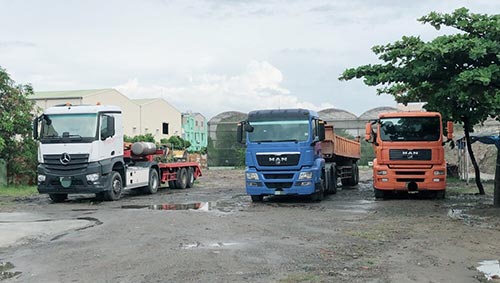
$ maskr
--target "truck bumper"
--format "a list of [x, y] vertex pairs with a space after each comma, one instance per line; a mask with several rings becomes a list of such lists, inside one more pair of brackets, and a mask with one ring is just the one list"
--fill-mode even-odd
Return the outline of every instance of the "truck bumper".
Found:
[[[48, 169], [44, 164], [39, 165], [37, 169], [38, 173], [38, 186], [37, 186], [39, 193], [46, 194], [89, 194], [98, 193], [109, 190], [109, 175], [102, 175], [102, 169], [100, 163], [90, 163], [84, 170], [69, 170], [65, 171]], [[87, 175], [93, 175], [94, 179], [91, 181], [87, 179]], [[44, 176], [45, 180], [40, 180], [44, 178], [39, 176]]]
[[[254, 173], [260, 176], [258, 180], [246, 178], [246, 191], [248, 195], [264, 195], [262, 196], [271, 195], [310, 195], [314, 193], [320, 188], [315, 185], [321, 181], [318, 176], [315, 175], [318, 173], [313, 172], [313, 178], [310, 179], [298, 180], [299, 172], [265, 172], [247, 171], [247, 173]], [[279, 178], [280, 174], [290, 178]], [[273, 176], [273, 178], [269, 178], [269, 176]]]
[[379, 165], [373, 167], [373, 187], [379, 190], [406, 191], [421, 191], [428, 190], [437, 191], [446, 189], [446, 166], [442, 165], [434, 166], [431, 168], [424, 169], [418, 168], [405, 168], [398, 169], [390, 168], [385, 165]]

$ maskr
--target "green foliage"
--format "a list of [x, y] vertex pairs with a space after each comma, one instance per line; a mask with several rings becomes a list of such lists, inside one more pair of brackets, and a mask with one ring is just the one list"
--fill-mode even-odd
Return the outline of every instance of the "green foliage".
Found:
[[[470, 13], [465, 7], [456, 10], [451, 14], [442, 14], [434, 12], [420, 18], [420, 22], [429, 24], [439, 30], [443, 25], [455, 28], [461, 32], [455, 34], [439, 36], [429, 42], [422, 41], [419, 37], [411, 36], [405, 36], [400, 40], [390, 44], [372, 47], [373, 51], [384, 64], [366, 65], [345, 70], [339, 80], [349, 80], [355, 78], [364, 78], [364, 84], [371, 86], [378, 86], [377, 93], [381, 94], [385, 93], [393, 96], [397, 102], [405, 104], [412, 102], [428, 102], [424, 107], [428, 110], [441, 112], [445, 120], [450, 120], [463, 125], [468, 143], [470, 145], [469, 133], [473, 131], [473, 126], [482, 123], [489, 117], [500, 120], [500, 53], [500, 15], [487, 15]], [[477, 175], [480, 175], [472, 150], [468, 150]], [[478, 188], [482, 191], [481, 186], [478, 182]]]
[[7, 72], [0, 67], [0, 158], [7, 160], [8, 181], [12, 184], [29, 184], [34, 183], [34, 177], [36, 176], [37, 156], [36, 142], [31, 139], [34, 102], [27, 98], [34, 93], [31, 85], [18, 85], [12, 80]]
[[7, 197], [5, 196], [14, 197], [21, 197], [28, 196], [37, 195], [38, 193], [36, 186], [9, 186], [7, 187], [0, 187], [0, 196]]
[[188, 141], [178, 136], [171, 136], [170, 138], [166, 139], [162, 139], [161, 142], [163, 144], [168, 144], [172, 149], [177, 150], [184, 150], [191, 146], [191, 143]]
[[124, 135], [124, 141], [127, 142], [150, 142], [155, 143], [155, 141], [154, 136], [150, 133], [148, 133], [144, 135], [139, 135], [132, 137], [131, 137]]
[[500, 107], [500, 68], [499, 64], [500, 36], [500, 15], [489, 16], [469, 13], [468, 9], [462, 8], [451, 14], [441, 14], [433, 12], [419, 19], [422, 23], [428, 23], [438, 29], [443, 25], [453, 27], [462, 32], [457, 34], [440, 36], [429, 42], [424, 42], [420, 38], [412, 36], [405, 36], [400, 40], [390, 44], [373, 47], [373, 51], [385, 64], [367, 65], [345, 70], [340, 79], [345, 80], [356, 78], [364, 78], [365, 85], [378, 86], [378, 94], [386, 93], [394, 96], [397, 102], [404, 103], [421, 101], [427, 102], [426, 109], [441, 112], [445, 118], [463, 124], [466, 131], [471, 132], [474, 125], [484, 122], [488, 117], [499, 119]]

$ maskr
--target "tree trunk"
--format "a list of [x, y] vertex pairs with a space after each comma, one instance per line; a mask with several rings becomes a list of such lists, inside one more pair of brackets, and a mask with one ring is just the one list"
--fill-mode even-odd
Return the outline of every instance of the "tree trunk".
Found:
[[500, 149], [497, 145], [497, 152], [496, 167], [494, 185], [494, 207], [500, 207]]
[[480, 171], [472, 149], [470, 135], [469, 130], [468, 132], [469, 126], [469, 121], [465, 120], [464, 123], [464, 131], [466, 139], [466, 143], [470, 158], [474, 168], [475, 174], [475, 181], [479, 191], [480, 196], [485, 194], [483, 186], [481, 182], [480, 175]]

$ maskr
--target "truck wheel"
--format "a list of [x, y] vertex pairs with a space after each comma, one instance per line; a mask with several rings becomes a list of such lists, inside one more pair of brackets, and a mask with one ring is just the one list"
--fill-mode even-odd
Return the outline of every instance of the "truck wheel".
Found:
[[188, 188], [192, 188], [194, 184], [194, 171], [192, 167], [189, 167], [187, 171], [188, 176], [187, 177], [188, 180], [186, 186]]
[[336, 194], [337, 192], [337, 183], [338, 181], [336, 173], [335, 166], [332, 167], [329, 172], [331, 183], [331, 187], [330, 189], [332, 194]]
[[319, 201], [323, 200], [324, 196], [324, 191], [325, 189], [323, 185], [323, 182], [320, 183], [316, 185], [316, 187], [320, 186], [320, 190], [310, 195], [311, 202], [312, 201]]
[[69, 194], [49, 194], [49, 198], [55, 203], [59, 203], [63, 202], [67, 199], [68, 195]]
[[149, 182], [148, 186], [143, 189], [144, 192], [150, 194], [155, 194], [158, 190], [159, 185], [159, 181], [158, 172], [153, 168], [151, 168], [149, 174]]
[[188, 181], [187, 170], [184, 168], [180, 168], [177, 174], [176, 185], [177, 188], [181, 189], [185, 189]]
[[262, 202], [263, 200], [263, 195], [251, 195], [251, 198], [252, 202]]
[[116, 171], [112, 171], [111, 176], [110, 186], [110, 190], [104, 192], [104, 199], [107, 201], [114, 201], [120, 199], [121, 195], [122, 195], [123, 187], [121, 175], [117, 172]]
[[353, 186], [358, 185], [359, 181], [359, 168], [357, 162], [354, 162], [352, 166], [352, 176], [350, 180], [351, 182], [351, 186]]
[[170, 189], [176, 189], [176, 181], [168, 181], [168, 185]]
[[380, 199], [384, 199], [385, 197], [385, 191], [374, 188], [374, 194], [375, 198]]
[[443, 190], [439, 190], [441, 191], [436, 191], [435, 194], [436, 199], [444, 199], [445, 197], [445, 192], [447, 191]]

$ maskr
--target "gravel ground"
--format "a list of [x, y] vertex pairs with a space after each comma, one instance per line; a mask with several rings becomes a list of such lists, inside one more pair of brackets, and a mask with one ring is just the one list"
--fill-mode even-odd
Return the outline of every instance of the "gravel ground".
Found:
[[[371, 179], [371, 171], [364, 169], [360, 172], [360, 185], [352, 188], [346, 188], [320, 202], [312, 202], [303, 198], [271, 197], [260, 203], [252, 203], [244, 190], [244, 176], [242, 170], [205, 170], [192, 189], [180, 190], [163, 189], [153, 196], [129, 192], [118, 202], [100, 202], [89, 196], [72, 196], [66, 203], [52, 204], [45, 195], [19, 199], [4, 199], [0, 206], [0, 212], [35, 215], [44, 221], [85, 220], [90, 224], [83, 228], [42, 232], [6, 247], [0, 247], [0, 279], [17, 282], [293, 282], [476, 282], [485, 281], [486, 277], [475, 269], [482, 260], [500, 260], [500, 210], [491, 208], [491, 195], [481, 196], [455, 193], [457, 184], [450, 184], [446, 200], [437, 200], [408, 195], [386, 200], [374, 200]], [[30, 227], [34, 223], [26, 220], [24, 224]]]

